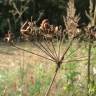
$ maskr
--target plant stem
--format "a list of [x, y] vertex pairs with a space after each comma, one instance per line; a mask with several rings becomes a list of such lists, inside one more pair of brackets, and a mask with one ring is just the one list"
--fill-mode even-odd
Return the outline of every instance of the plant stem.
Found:
[[92, 49], [91, 42], [91, 38], [89, 36], [89, 44], [88, 48], [89, 46], [88, 53], [88, 71], [87, 69], [88, 74], [87, 72], [88, 78], [87, 85], [88, 91], [88, 95], [86, 96], [90, 96], [89, 91], [90, 78], [91, 72], [91, 47]]
[[56, 69], [55, 73], [52, 80], [48, 89], [45, 95], [46, 96], [48, 96], [50, 91], [55, 79], [57, 74], [60, 67], [57, 66]]

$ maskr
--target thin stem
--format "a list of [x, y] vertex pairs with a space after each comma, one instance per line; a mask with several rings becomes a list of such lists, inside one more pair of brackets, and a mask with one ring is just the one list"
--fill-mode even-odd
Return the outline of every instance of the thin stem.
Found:
[[70, 56], [78, 51], [81, 47], [78, 48], [70, 53], [68, 55], [66, 58], [70, 57]]
[[63, 32], [63, 37], [59, 36], [61, 37], [60, 40], [58, 53], [58, 57], [59, 59], [60, 55], [61, 46], [64, 40], [64, 34]]
[[56, 69], [55, 73], [52, 80], [48, 89], [45, 95], [46, 96], [48, 96], [52, 86], [55, 80], [57, 74], [60, 67], [57, 66]]
[[88, 66], [87, 70], [88, 74], [87, 72], [88, 77], [87, 84], [88, 91], [88, 95], [86, 96], [90, 96], [89, 91], [89, 87], [90, 81], [91, 71], [90, 73], [91, 69], [91, 47], [92, 49], [91, 41], [91, 37], [89, 37], [89, 43], [88, 56]]
[[71, 46], [73, 41], [73, 38], [70, 42], [70, 43], [64, 52], [62, 56], [60, 61], [63, 61], [65, 55]]
[[43, 48], [49, 53], [51, 57], [55, 60], [54, 56], [46, 49], [42, 43], [39, 43], [42, 47]]
[[33, 52], [26, 50], [15, 45], [12, 45], [13, 47], [24, 51], [38, 56], [46, 59], [51, 61], [56, 62], [54, 60], [46, 57]]
[[[88, 56], [84, 56], [86, 57], [82, 56], [82, 57], [76, 58], [72, 60], [73, 59], [69, 60], [71, 59], [67, 60], [64, 60], [64, 62], [67, 62], [77, 60], [81, 60], [87, 58], [88, 61]], [[75, 57], [75, 56], [74, 55], [74, 57]]]
[[[62, 63], [69, 63], [70, 62], [81, 61], [79, 62], [88, 60], [88, 58], [82, 58], [84, 59], [80, 59], [74, 60], [76, 59], [73, 60], [69, 60]], [[94, 58], [90, 59], [92, 60], [96, 59]]]
[[45, 43], [48, 41], [44, 41], [44, 45], [45, 44], [47, 48], [56, 60], [56, 57], [54, 53], [56, 53], [50, 49], [48, 45], [48, 43]]
[[54, 46], [53, 41], [51, 41], [52, 46], [55, 54], [56, 55], [56, 59], [58, 59], [58, 58], [55, 47]]
[[[42, 45], [41, 44], [39, 45], [35, 43], [34, 44], [35, 46], [47, 55], [53, 59], [56, 59], [47, 51], [49, 50], [45, 50], [47, 49]], [[41, 49], [41, 47], [42, 47], [42, 48]]]

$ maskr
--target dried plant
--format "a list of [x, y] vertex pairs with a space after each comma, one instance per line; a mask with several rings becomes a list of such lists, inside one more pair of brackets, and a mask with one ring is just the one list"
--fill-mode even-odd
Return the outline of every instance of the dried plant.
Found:
[[[45, 53], [46, 56], [42, 55], [41, 55], [38, 53], [32, 52], [19, 47], [13, 44], [11, 45], [16, 48], [30, 53], [41, 57], [54, 62], [56, 64], [56, 68], [54, 74], [54, 75], [51, 82], [49, 87], [47, 91], [46, 92], [45, 96], [48, 96], [52, 86], [54, 82], [59, 69], [60, 69], [61, 65], [63, 64], [65, 59], [67, 58], [65, 57], [73, 42], [74, 38], [77, 34], [77, 29], [79, 18], [80, 20], [79, 16], [75, 16], [75, 13], [74, 0], [70, 0], [68, 4], [67, 13], [67, 15], [64, 19], [65, 24], [66, 28], [66, 30], [68, 33], [68, 34], [71, 38], [71, 39], [68, 46], [66, 48], [64, 45], [64, 41], [63, 43], [64, 37], [64, 36], [58, 40], [54, 40], [53, 39], [49, 41], [46, 37], [45, 39], [44, 37], [43, 42], [41, 40], [34, 42], [33, 42], [35, 46], [39, 49], [39, 53], [41, 50], [44, 54]], [[58, 51], [55, 47], [57, 41], [58, 45], [57, 43], [58, 46]], [[78, 49], [68, 55], [69, 56], [78, 50]], [[56, 38], [58, 39], [58, 37]], [[64, 48], [61, 48], [62, 47]], [[80, 59], [79, 60], [80, 62]]]
[[86, 14], [90, 21], [89, 25], [87, 26], [88, 32], [87, 31], [88, 35], [89, 38], [88, 39], [89, 43], [88, 48], [88, 60], [87, 73], [88, 78], [87, 81], [87, 90], [88, 88], [87, 96], [90, 96], [91, 95], [90, 91], [91, 79], [91, 74], [92, 76], [91, 71], [94, 70], [90, 68], [92, 67], [91, 61], [91, 57], [92, 53], [91, 55], [92, 51], [91, 53], [92, 49], [92, 45], [94, 36], [96, 39], [95, 34], [96, 34], [94, 28], [95, 30], [96, 22], [96, 0], [95, 2], [91, 2], [94, 0], [90, 0], [90, 4], [89, 8], [90, 10], [89, 11], [89, 15], [86, 11]]
[[[44, 53], [45, 53], [46, 56], [40, 55], [37, 53], [28, 51], [13, 44], [12, 46], [19, 49], [33, 54], [44, 58], [48, 60], [49, 60], [53, 61], [56, 65], [56, 69], [53, 77], [49, 87], [47, 91], [46, 92], [45, 96], [48, 96], [52, 86], [54, 82], [59, 69], [60, 69], [61, 66], [63, 62], [64, 59], [65, 61], [65, 56], [70, 48], [72, 44], [74, 39], [75, 33], [77, 30], [77, 25], [78, 25], [77, 21], [79, 20], [77, 15], [76, 17], [75, 14], [74, 2], [70, 1], [69, 2], [69, 8], [67, 9], [68, 13], [66, 14], [68, 14], [66, 18], [66, 21], [64, 18], [66, 24], [66, 28], [68, 32], [68, 35], [70, 31], [72, 33], [71, 37], [72, 35], [71, 41], [70, 39], [69, 44], [66, 48], [64, 45], [63, 40], [64, 42], [64, 34], [60, 34], [63, 35], [63, 36], [60, 36], [59, 40], [57, 35], [57, 39], [56, 37], [57, 40], [54, 40], [54, 38], [50, 40], [49, 40], [46, 38], [43, 39], [43, 43], [42, 40], [36, 41], [38, 42], [33, 42], [36, 47], [41, 51]], [[58, 46], [58, 50], [55, 48], [56, 44], [56, 42]], [[61, 50], [63, 49], [64, 51], [62, 52]], [[62, 47], [64, 48], [61, 48]]]
[[[86, 14], [90, 21], [90, 23], [89, 23], [89, 27], [91, 27], [96, 25], [96, 4], [94, 5], [94, 3], [96, 3], [96, 2], [92, 2], [92, 0], [90, 0], [90, 6], [89, 6], [89, 14], [86, 12]], [[95, 7], [94, 7], [95, 6]]]
[[79, 15], [75, 15], [76, 8], [75, 10], [74, 3], [75, 1], [74, 0], [70, 0], [68, 4], [67, 12], [67, 16], [65, 18], [64, 16], [64, 21], [66, 28], [67, 34], [68, 32], [69, 37], [73, 37], [72, 38], [76, 36], [78, 31], [77, 30], [78, 22], [80, 19]]

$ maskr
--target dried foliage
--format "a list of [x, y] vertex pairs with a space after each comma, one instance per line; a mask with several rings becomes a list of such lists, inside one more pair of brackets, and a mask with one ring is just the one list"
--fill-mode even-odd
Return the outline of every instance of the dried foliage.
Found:
[[70, 0], [68, 4], [67, 13], [67, 15], [68, 16], [64, 17], [65, 27], [66, 25], [66, 30], [69, 36], [70, 37], [74, 38], [78, 33], [76, 32], [78, 32], [77, 28], [78, 24], [78, 22], [80, 19], [79, 15], [75, 15], [76, 10], [74, 6], [74, 0]]

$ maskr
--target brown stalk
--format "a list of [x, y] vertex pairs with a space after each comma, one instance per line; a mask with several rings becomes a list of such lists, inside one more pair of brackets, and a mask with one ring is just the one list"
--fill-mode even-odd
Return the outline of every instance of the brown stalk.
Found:
[[51, 50], [51, 48], [49, 48], [49, 44], [45, 42], [47, 42], [48, 41], [44, 41], [46, 48], [47, 46], [47, 50], [49, 50], [49, 52], [54, 56], [52, 57], [57, 58], [54, 52], [54, 51]]
[[46, 96], [48, 96], [50, 91], [55, 79], [58, 72], [58, 70], [59, 70], [63, 60], [64, 60], [64, 57], [68, 51], [71, 46], [73, 40], [71, 40], [69, 45], [66, 49], [60, 60], [60, 61], [55, 62], [57, 66], [56, 65], [56, 70], [51, 82], [49, 87], [45, 95]]
[[50, 57], [55, 60], [55, 59], [47, 49], [46, 51], [46, 49], [43, 45], [39, 43], [41, 45], [39, 45], [35, 43], [34, 44], [35, 46], [43, 52]]
[[56, 62], [54, 60], [41, 55], [30, 51], [24, 49], [17, 46], [13, 44], [12, 45], [13, 47], [24, 51], [38, 56], [46, 59], [51, 61]]
[[88, 92], [87, 96], [90, 96], [89, 89], [89, 87], [91, 79], [90, 76], [91, 78], [91, 51], [92, 47], [91, 42], [91, 38], [89, 36], [89, 43], [88, 56], [88, 64], [87, 68], [88, 72], [87, 70], [88, 74], [87, 72], [88, 77], [87, 81], [88, 79], [87, 84]]
[[57, 67], [55, 71], [55, 74], [54, 74], [51, 82], [47, 91], [46, 92], [45, 96], [48, 96], [52, 86], [54, 82], [59, 69], [59, 67]]

